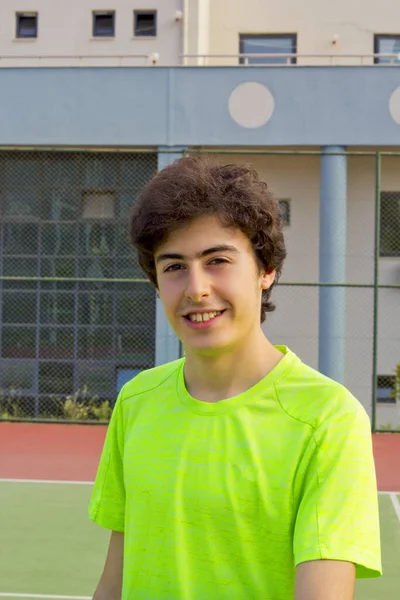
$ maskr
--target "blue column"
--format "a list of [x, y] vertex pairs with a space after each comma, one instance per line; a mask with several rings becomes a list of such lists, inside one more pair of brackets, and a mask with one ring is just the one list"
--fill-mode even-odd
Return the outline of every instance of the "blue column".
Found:
[[[346, 155], [330, 154], [336, 152], [345, 152], [345, 148], [340, 146], [329, 146], [321, 149], [324, 153], [321, 158], [320, 201], [320, 229], [319, 274], [321, 283], [345, 283], [346, 277], [346, 215], [347, 193], [347, 159]], [[341, 383], [345, 381], [345, 288], [335, 287], [321, 287], [319, 294], [319, 370], [324, 374]]]
[[[157, 296], [156, 305], [156, 337], [155, 360], [156, 366], [175, 360], [180, 357], [180, 343], [178, 339], [175, 335], [166, 318], [162, 304]], [[185, 147], [159, 147], [158, 160], [158, 170], [161, 170], [176, 160], [182, 157], [186, 149]]]

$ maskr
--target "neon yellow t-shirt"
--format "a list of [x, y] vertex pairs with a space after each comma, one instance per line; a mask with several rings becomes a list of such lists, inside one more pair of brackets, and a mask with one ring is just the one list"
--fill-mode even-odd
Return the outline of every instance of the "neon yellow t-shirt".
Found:
[[118, 398], [109, 427], [89, 509], [90, 518], [104, 527], [125, 533], [124, 567], [122, 600], [293, 600], [295, 566], [302, 562], [317, 559], [335, 559], [357, 563], [357, 577], [377, 577], [381, 572], [377, 495], [369, 419], [361, 404], [343, 387], [303, 364], [297, 356], [285, 347], [277, 346], [285, 355], [275, 368], [253, 387], [238, 396], [214, 403], [201, 402], [191, 397], [185, 388], [182, 359], [142, 373], [124, 386]]

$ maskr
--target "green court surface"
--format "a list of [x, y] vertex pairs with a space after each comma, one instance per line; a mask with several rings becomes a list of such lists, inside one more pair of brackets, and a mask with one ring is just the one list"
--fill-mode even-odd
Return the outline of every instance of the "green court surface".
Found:
[[[60, 596], [78, 600], [92, 596], [100, 575], [107, 548], [109, 533], [88, 520], [87, 507], [91, 492], [91, 485], [39, 483], [0, 482], [0, 600], [14, 600], [18, 598], [33, 598], [49, 600], [60, 600]], [[378, 579], [357, 581], [355, 600], [394, 600], [398, 598], [400, 586], [400, 522], [389, 495], [380, 495], [382, 545], [384, 576]]]

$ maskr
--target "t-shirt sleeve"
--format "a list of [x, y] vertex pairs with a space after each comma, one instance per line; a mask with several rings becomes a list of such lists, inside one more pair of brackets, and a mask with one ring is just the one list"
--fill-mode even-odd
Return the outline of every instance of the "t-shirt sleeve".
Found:
[[381, 561], [378, 499], [375, 470], [372, 449], [372, 440], [369, 418], [360, 404], [349, 411], [331, 418], [327, 418], [315, 431], [310, 445], [308, 462], [296, 518], [293, 547], [296, 566], [305, 561], [326, 559], [348, 561], [356, 564], [356, 578], [378, 577], [382, 574]]
[[89, 507], [89, 518], [105, 528], [120, 532], [124, 532], [125, 514], [125, 494], [123, 464], [124, 442], [121, 393], [115, 405], [108, 429], [100, 461]]

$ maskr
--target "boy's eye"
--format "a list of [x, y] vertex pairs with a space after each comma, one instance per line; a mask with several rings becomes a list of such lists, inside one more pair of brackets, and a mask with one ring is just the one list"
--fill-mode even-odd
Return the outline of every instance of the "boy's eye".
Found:
[[166, 272], [171, 272], [180, 270], [180, 267], [181, 269], [183, 265], [177, 263], [175, 264], [170, 265], [163, 271]]
[[218, 257], [213, 259], [208, 263], [211, 264], [221, 264], [229, 262], [224, 258]]

